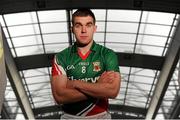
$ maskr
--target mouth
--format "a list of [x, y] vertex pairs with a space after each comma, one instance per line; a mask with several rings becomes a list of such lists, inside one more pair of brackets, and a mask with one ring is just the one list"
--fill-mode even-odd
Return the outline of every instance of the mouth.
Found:
[[80, 36], [80, 38], [84, 39], [88, 37], [89, 36]]

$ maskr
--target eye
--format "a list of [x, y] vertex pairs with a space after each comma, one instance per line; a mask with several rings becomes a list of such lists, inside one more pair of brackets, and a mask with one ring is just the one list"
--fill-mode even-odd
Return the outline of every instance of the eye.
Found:
[[75, 27], [76, 28], [80, 28], [82, 26], [79, 24], [75, 24], [74, 28]]
[[94, 26], [93, 25], [92, 23], [89, 23], [85, 26], [90, 27]]

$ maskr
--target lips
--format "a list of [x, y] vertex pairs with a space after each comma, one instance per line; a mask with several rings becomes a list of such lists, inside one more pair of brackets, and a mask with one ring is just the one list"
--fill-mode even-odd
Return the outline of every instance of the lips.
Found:
[[87, 38], [89, 36], [80, 36], [80, 38]]

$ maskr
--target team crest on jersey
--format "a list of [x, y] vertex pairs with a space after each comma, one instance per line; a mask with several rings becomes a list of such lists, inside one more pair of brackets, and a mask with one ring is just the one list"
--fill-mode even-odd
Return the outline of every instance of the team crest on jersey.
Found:
[[101, 70], [100, 63], [101, 62], [93, 62], [93, 68], [94, 66], [93, 71], [97, 72]]

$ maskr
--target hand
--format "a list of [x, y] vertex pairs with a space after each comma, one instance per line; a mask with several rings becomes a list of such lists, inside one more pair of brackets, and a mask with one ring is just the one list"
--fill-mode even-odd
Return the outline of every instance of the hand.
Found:
[[98, 81], [100, 83], [112, 83], [115, 77], [115, 72], [113, 71], [106, 71], [108, 72], [103, 72], [103, 73], [100, 77]]

